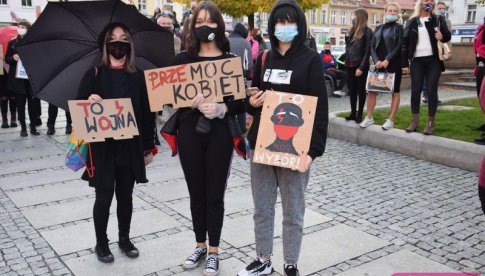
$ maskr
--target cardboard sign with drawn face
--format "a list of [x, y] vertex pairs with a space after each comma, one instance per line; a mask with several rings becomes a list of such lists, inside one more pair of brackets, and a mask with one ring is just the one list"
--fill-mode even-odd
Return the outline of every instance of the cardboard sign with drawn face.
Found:
[[266, 91], [265, 102], [264, 102], [255, 150], [252, 162], [287, 168], [295, 170], [305, 166], [305, 159], [303, 159], [309, 150], [317, 102], [317, 97], [273, 91]]
[[68, 101], [70, 114], [71, 112], [73, 126], [75, 131], [76, 138], [88, 142], [96, 142], [105, 141], [106, 138], [123, 139], [130, 139], [139, 134], [133, 106], [130, 98], [119, 98], [117, 99], [104, 99], [100, 102], [93, 102], [86, 100], [72, 100]]

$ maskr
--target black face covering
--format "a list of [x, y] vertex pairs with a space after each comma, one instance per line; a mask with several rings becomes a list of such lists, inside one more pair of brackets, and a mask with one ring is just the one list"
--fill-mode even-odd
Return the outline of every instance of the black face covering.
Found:
[[106, 45], [107, 49], [107, 53], [116, 59], [119, 60], [126, 56], [130, 54], [131, 48], [130, 44], [128, 42], [118, 41], [111, 41], [113, 42], [108, 42]]
[[331, 50], [325, 50], [324, 49], [325, 53], [330, 54], [331, 52]]
[[259, 42], [263, 41], [262, 40], [262, 36], [260, 35], [255, 35], [254, 38], [256, 40]]
[[195, 31], [195, 33], [198, 39], [203, 42], [210, 42], [215, 39], [217, 30], [217, 28], [212, 28], [206, 25], [194, 29], [196, 30]]

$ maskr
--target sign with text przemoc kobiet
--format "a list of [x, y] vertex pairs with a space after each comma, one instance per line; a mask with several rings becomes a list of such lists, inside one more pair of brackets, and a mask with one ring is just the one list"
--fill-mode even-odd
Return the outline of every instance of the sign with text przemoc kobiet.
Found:
[[151, 111], [153, 112], [162, 110], [164, 105], [171, 104], [174, 108], [185, 107], [190, 107], [192, 104], [192, 99], [198, 94], [203, 94], [205, 98], [205, 102], [223, 102], [223, 98], [227, 96], [234, 96], [234, 99], [242, 99], [246, 97], [241, 60], [239, 57], [225, 59], [186, 64], [149, 70], [144, 71]]
[[253, 158], [253, 162], [274, 166], [289, 168], [295, 170], [304, 168], [308, 151], [310, 145], [318, 97], [272, 91], [265, 91], [266, 94], [262, 110], [257, 139]]
[[69, 110], [71, 114], [73, 126], [76, 133], [76, 138], [88, 142], [99, 142], [103, 141], [107, 138], [122, 139], [129, 139], [139, 134], [131, 100], [130, 98], [120, 98], [116, 99], [104, 99], [100, 102], [92, 102], [88, 100], [74, 100], [68, 101], [69, 106]]

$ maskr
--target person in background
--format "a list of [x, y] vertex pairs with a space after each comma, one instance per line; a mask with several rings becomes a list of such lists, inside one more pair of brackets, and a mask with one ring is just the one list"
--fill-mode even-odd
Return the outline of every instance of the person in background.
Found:
[[156, 7], [154, 11], [154, 14], [152, 18], [150, 19], [153, 20], [155, 22], [156, 22], [158, 18], [161, 13], [161, 9], [158, 7]]
[[[475, 72], [476, 79], [477, 97], [480, 97], [480, 88], [481, 88], [485, 73], [485, 16], [482, 24], [478, 26], [475, 36], [474, 43], [474, 49], [476, 57], [476, 61]], [[485, 115], [483, 116], [483, 122], [476, 130], [480, 131], [485, 132]], [[485, 143], [485, 136], [482, 141]], [[476, 139], [475, 142], [482, 139]]]
[[[371, 47], [371, 53], [376, 69], [381, 72], [395, 73], [394, 85], [391, 103], [391, 110], [388, 118], [382, 126], [383, 130], [388, 130], [394, 127], [395, 116], [399, 107], [400, 99], [400, 88], [402, 76], [401, 55], [401, 47], [403, 32], [403, 26], [397, 23], [400, 17], [401, 11], [400, 5], [396, 2], [390, 2], [384, 7], [385, 17], [385, 23], [376, 27]], [[373, 92], [369, 92], [367, 98], [367, 115], [360, 125], [360, 127], [365, 128], [374, 123], [373, 113], [376, 103], [377, 93]]]
[[[15, 95], [13, 91], [7, 89], [6, 85], [7, 83], [7, 74], [5, 68], [0, 68], [0, 70], [3, 70], [3, 73], [0, 77], [0, 109], [2, 120], [1, 128], [9, 128], [9, 127], [13, 128], [17, 127], [17, 109], [15, 99]], [[10, 125], [8, 119], [8, 112], [10, 108]], [[3, 57], [3, 52], [2, 55]]]
[[321, 51], [320, 56], [322, 60], [322, 64], [324, 73], [332, 78], [334, 86], [334, 90], [332, 96], [341, 98], [340, 97], [346, 93], [342, 92], [347, 80], [347, 73], [337, 69], [337, 62], [335, 56], [331, 52], [331, 46], [330, 42], [325, 42], [324, 46], [324, 50]]
[[[372, 35], [372, 30], [367, 26], [368, 14], [366, 10], [359, 8], [361, 9], [356, 9], [352, 16], [352, 26], [345, 38], [346, 42], [346, 54], [345, 65], [347, 69], [347, 79], [350, 97], [351, 112], [349, 116], [345, 117], [346, 120], [355, 120], [356, 123], [361, 123], [366, 99], [366, 92], [365, 88], [369, 66], [369, 60], [371, 49]], [[357, 105], [357, 98], [358, 100], [358, 108]]]
[[[58, 107], [54, 105], [49, 103], [48, 112], [48, 118], [47, 125], [48, 129], [46, 135], [51, 135], [55, 134], [55, 123], [57, 118], [58, 112]], [[72, 121], [70, 113], [67, 110], [65, 113], [66, 119], [66, 123], [65, 134], [71, 134], [72, 132]]]
[[[157, 24], [173, 33], [174, 31], [174, 27], [172, 18], [169, 15], [163, 14], [159, 16], [157, 20]], [[180, 38], [175, 35], [174, 36], [174, 48], [175, 54], [178, 54], [181, 50], [181, 45], [182, 43]]]
[[403, 74], [411, 73], [411, 103], [412, 119], [410, 125], [406, 128], [406, 132], [416, 132], [419, 125], [420, 101], [420, 96], [424, 81], [426, 80], [428, 92], [428, 119], [423, 134], [427, 135], [431, 135], [435, 127], [435, 119], [438, 103], [438, 86], [441, 72], [445, 70], [444, 63], [439, 58], [437, 43], [439, 41], [446, 43], [451, 39], [451, 34], [448, 28], [444, 17], [437, 14], [434, 0], [418, 0], [415, 5], [415, 10], [413, 16], [408, 20], [404, 31], [402, 48], [403, 52], [402, 60]]
[[254, 28], [246, 39], [248, 40], [251, 46], [252, 52], [252, 61], [253, 65], [254, 65], [258, 56], [260, 52], [262, 52], [264, 48], [263, 47], [264, 42], [262, 36], [262, 32], [259, 28]]
[[[305, 205], [305, 193], [309, 180], [311, 163], [318, 157], [322, 156], [325, 151], [328, 121], [328, 103], [321, 59], [317, 52], [305, 46], [307, 26], [304, 12], [295, 0], [280, 0], [272, 7], [268, 21], [268, 31], [272, 47], [267, 53], [263, 63], [263, 53], [258, 56], [254, 71], [253, 86], [260, 90], [246, 101], [247, 112], [255, 117], [248, 136], [253, 156], [260, 125], [262, 108], [265, 98], [265, 91], [271, 90], [313, 96], [318, 98], [314, 123], [312, 127], [312, 132], [308, 154], [302, 156], [300, 160], [306, 164], [303, 169], [297, 170], [260, 164], [250, 161], [251, 184], [254, 206], [254, 227], [256, 247], [256, 259], [238, 273], [238, 276], [258, 276], [271, 274], [273, 270], [271, 258], [273, 252], [275, 213], [278, 189], [280, 193], [283, 212], [283, 268], [285, 276], [299, 276], [298, 264], [303, 236]], [[298, 117], [298, 111], [292, 112], [285, 110], [289, 117]], [[286, 71], [284, 76], [279, 75]]]
[[[451, 33], [452, 28], [451, 21], [447, 18], [446, 17], [447, 7], [445, 3], [443, 2], [438, 2], [437, 6], [437, 10], [439, 15], [444, 17], [448, 28]], [[428, 93], [426, 83], [426, 78], [423, 85], [422, 94], [422, 99], [423, 103], [428, 103]], [[447, 44], [451, 51], [452, 47], [451, 39]], [[439, 99], [439, 94], [438, 96], [438, 104], [442, 103]]]
[[311, 33], [309, 29], [305, 40], [305, 46], [306, 46], [313, 50], [318, 51], [316, 44], [316, 41], [314, 37]]
[[18, 117], [21, 127], [20, 136], [24, 137], [28, 136], [25, 115], [25, 105], [28, 104], [28, 111], [30, 123], [30, 133], [35, 136], [41, 135], [39, 131], [37, 131], [36, 127], [39, 122], [40, 110], [40, 100], [34, 97], [30, 81], [25, 79], [16, 78], [17, 64], [20, 60], [20, 58], [16, 50], [16, 46], [22, 39], [31, 27], [31, 23], [26, 20], [23, 20], [18, 23], [18, 36], [10, 41], [9, 42], [5, 60], [10, 66], [10, 67], [7, 79], [7, 89], [8, 89], [15, 94], [15, 100], [17, 105]]
[[130, 98], [132, 103], [139, 134], [130, 139], [124, 139], [120, 140], [108, 139], [102, 142], [90, 143], [92, 155], [92, 162], [88, 162], [87, 168], [95, 168], [94, 175], [87, 170], [82, 174], [82, 179], [88, 181], [90, 186], [95, 188], [95, 201], [93, 209], [93, 217], [96, 240], [95, 253], [99, 261], [105, 263], [110, 263], [114, 261], [114, 257], [110, 250], [107, 229], [110, 212], [110, 208], [113, 197], [116, 193], [118, 226], [118, 246], [127, 257], [134, 258], [139, 257], [139, 251], [130, 240], [129, 236], [133, 210], [133, 204], [132, 195], [135, 182], [140, 183], [148, 183], [145, 166], [153, 162], [153, 156], [157, 151], [154, 140], [155, 115], [150, 112], [146, 85], [143, 73], [135, 68], [135, 47], [128, 27], [120, 23], [114, 22], [106, 26], [100, 37], [102, 55], [99, 69], [95, 68], [90, 69], [83, 77], [77, 98], [94, 102], [101, 102], [105, 99]]

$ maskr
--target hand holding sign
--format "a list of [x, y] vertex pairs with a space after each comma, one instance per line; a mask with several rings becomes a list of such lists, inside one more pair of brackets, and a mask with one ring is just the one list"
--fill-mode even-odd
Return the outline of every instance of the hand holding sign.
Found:
[[227, 111], [227, 106], [223, 103], [203, 103], [199, 106], [199, 110], [203, 113], [206, 118], [211, 119], [218, 118], [222, 119]]
[[102, 99], [99, 95], [95, 94], [91, 94], [88, 98], [88, 100], [95, 102], [99, 102], [98, 103], [102, 101]]

